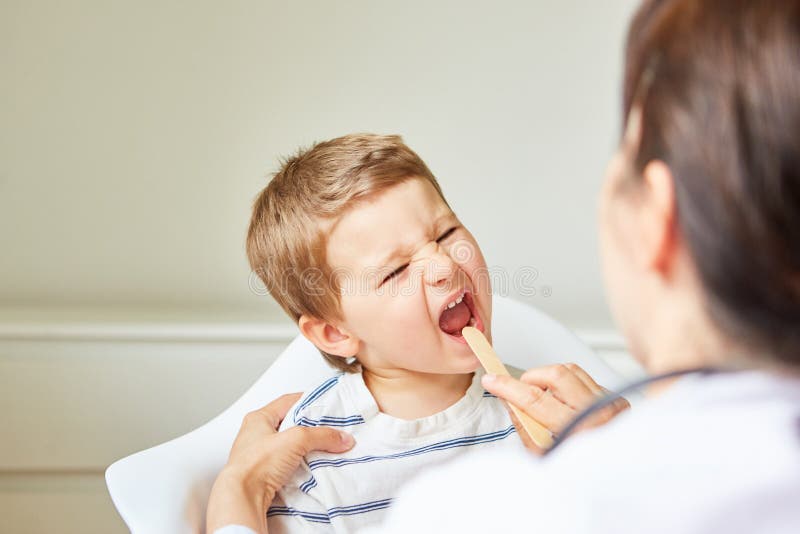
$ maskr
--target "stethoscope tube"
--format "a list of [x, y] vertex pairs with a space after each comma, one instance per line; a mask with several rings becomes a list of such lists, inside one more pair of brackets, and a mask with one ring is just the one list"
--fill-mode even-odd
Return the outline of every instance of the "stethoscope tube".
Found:
[[566, 426], [562, 432], [555, 436], [552, 446], [546, 450], [544, 454], [550, 454], [566, 440], [577, 428], [580, 424], [600, 410], [610, 405], [618, 399], [630, 393], [638, 390], [646, 386], [654, 383], [692, 374], [707, 375], [721, 371], [719, 369], [707, 367], [700, 367], [673, 371], [644, 378], [627, 385], [619, 390], [611, 393], [599, 399], [580, 413]]

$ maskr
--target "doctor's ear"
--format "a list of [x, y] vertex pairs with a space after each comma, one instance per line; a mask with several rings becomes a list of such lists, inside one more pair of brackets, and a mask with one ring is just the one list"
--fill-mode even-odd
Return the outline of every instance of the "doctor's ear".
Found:
[[637, 247], [639, 263], [646, 267], [667, 275], [673, 263], [678, 246], [677, 218], [673, 176], [669, 167], [663, 161], [655, 160], [648, 163], [642, 173], [642, 195], [638, 198], [642, 205], [638, 215], [639, 246]]
[[318, 348], [324, 352], [331, 355], [339, 356], [346, 359], [354, 356], [358, 353], [359, 339], [340, 327], [321, 319], [304, 315], [302, 315], [297, 322], [301, 333]]

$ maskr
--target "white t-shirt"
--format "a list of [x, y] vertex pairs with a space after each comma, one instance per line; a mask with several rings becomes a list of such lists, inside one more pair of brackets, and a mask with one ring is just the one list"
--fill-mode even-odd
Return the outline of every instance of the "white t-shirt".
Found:
[[267, 515], [270, 534], [292, 532], [352, 532], [381, 522], [399, 488], [413, 477], [456, 457], [464, 457], [477, 450], [507, 453], [524, 451], [503, 403], [483, 390], [480, 384], [480, 373], [476, 373], [464, 397], [442, 412], [418, 420], [402, 420], [380, 412], [360, 373], [336, 375], [308, 393], [291, 409], [281, 426], [281, 431], [296, 425], [314, 426], [321, 425], [337, 427], [351, 433], [356, 441], [354, 448], [344, 454], [310, 453], [287, 484], [277, 495]]

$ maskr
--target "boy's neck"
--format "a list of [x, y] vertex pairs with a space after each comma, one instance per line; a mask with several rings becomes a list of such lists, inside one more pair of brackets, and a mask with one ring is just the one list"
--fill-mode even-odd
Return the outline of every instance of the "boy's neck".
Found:
[[426, 417], [445, 410], [462, 398], [471, 384], [474, 373], [462, 374], [442, 374], [416, 373], [405, 371], [371, 370], [364, 368], [362, 373], [365, 384], [372, 394], [381, 412], [401, 419], [410, 420]]

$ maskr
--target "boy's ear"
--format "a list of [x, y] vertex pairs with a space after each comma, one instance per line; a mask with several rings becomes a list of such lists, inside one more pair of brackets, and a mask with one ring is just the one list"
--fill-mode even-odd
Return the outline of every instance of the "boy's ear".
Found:
[[318, 318], [302, 315], [297, 322], [301, 333], [318, 348], [328, 354], [341, 357], [346, 359], [355, 356], [358, 352], [359, 340], [354, 336], [348, 332], [330, 323]]

